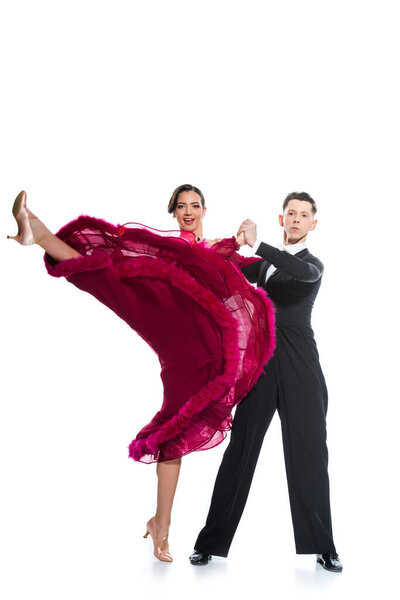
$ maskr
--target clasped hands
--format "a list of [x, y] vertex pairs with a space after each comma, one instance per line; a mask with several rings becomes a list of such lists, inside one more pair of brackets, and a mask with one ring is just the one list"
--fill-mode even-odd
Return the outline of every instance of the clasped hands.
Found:
[[257, 225], [251, 219], [247, 219], [242, 222], [236, 235], [236, 239], [237, 243], [241, 246], [247, 244], [252, 248], [257, 238]]

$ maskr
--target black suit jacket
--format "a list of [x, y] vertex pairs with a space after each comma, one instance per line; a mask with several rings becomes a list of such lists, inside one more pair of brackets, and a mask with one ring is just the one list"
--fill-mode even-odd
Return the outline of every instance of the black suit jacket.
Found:
[[[320, 260], [305, 249], [294, 256], [262, 242], [257, 250], [257, 254], [262, 259], [243, 266], [242, 272], [249, 281], [265, 289], [276, 307], [276, 326], [291, 326], [302, 325], [311, 326], [311, 314], [314, 302], [320, 287], [324, 267]], [[270, 265], [274, 265], [276, 270], [265, 283], [265, 276]]]

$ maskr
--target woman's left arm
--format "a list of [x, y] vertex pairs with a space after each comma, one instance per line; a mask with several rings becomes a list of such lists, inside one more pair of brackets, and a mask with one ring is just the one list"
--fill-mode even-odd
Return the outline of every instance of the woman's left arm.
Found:
[[219, 254], [236, 265], [251, 283], [256, 283], [258, 280], [259, 270], [259, 266], [262, 261], [262, 259], [258, 257], [246, 257], [242, 256], [237, 252], [241, 247], [234, 235], [230, 238], [226, 238], [219, 240], [215, 240], [210, 249]]

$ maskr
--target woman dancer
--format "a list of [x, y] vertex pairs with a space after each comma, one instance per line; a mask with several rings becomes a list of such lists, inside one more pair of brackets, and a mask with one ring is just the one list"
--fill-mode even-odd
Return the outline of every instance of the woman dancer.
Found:
[[248, 284], [229, 258], [233, 259], [239, 244], [235, 237], [212, 244], [203, 240], [202, 221], [206, 210], [203, 194], [195, 186], [185, 185], [177, 188], [171, 198], [168, 209], [178, 221], [180, 231], [161, 232], [138, 224], [115, 226], [102, 220], [83, 216], [65, 226], [55, 235], [26, 207], [26, 192], [21, 191], [14, 202], [13, 213], [18, 225], [18, 234], [12, 238], [23, 245], [38, 244], [45, 250], [45, 264], [50, 275], [57, 277], [62, 276], [79, 288], [93, 295], [124, 320], [158, 353], [164, 392], [162, 408], [129, 445], [129, 456], [144, 463], [157, 462], [158, 483], [156, 515], [147, 522], [145, 536], [152, 535], [154, 554], [161, 561], [172, 562], [168, 541], [172, 506], [180, 469], [181, 457], [189, 452], [211, 448], [222, 441], [231, 425], [231, 410], [247, 393], [255, 383], [274, 348], [273, 309], [265, 295]]

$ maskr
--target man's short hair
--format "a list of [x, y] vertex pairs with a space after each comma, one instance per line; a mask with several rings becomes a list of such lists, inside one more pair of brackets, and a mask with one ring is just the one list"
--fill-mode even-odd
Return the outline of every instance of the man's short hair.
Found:
[[315, 215], [317, 211], [317, 206], [315, 201], [314, 200], [308, 193], [304, 192], [293, 192], [289, 194], [288, 194], [283, 203], [283, 212], [286, 208], [291, 199], [292, 200], [298, 200], [305, 201], [309, 202], [312, 206], [312, 211], [314, 216]]

